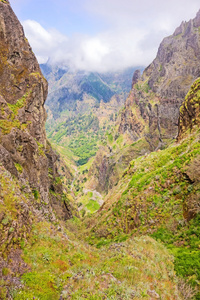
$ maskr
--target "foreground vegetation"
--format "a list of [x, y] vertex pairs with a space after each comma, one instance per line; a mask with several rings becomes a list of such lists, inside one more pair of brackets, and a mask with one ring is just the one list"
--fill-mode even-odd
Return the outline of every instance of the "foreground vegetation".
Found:
[[[73, 299], [152, 299], [152, 297], [166, 299], [180, 299], [175, 275], [173, 265], [173, 258], [169, 253], [164, 246], [149, 237], [133, 238], [126, 242], [120, 243], [113, 243], [100, 249], [88, 245], [76, 237], [81, 227], [80, 220], [76, 219], [67, 222], [67, 226], [68, 230], [63, 227], [61, 228], [59, 223], [54, 223], [41, 220], [30, 211], [28, 214], [32, 224], [27, 231], [26, 224], [22, 224], [21, 236], [16, 240], [12, 234], [10, 242], [1, 244], [1, 250], [4, 250], [4, 258], [7, 263], [2, 270], [2, 275], [0, 283], [0, 299], [8, 299], [8, 291], [12, 298], [16, 300], [30, 300], [35, 299], [40, 300]], [[1, 221], [1, 234], [3, 234], [1, 241], [5, 240], [6, 233], [12, 233], [17, 229], [12, 227], [17, 216], [19, 218], [22, 213], [19, 203], [26, 202], [26, 198], [24, 198], [24, 191], [20, 192], [20, 187], [16, 181], [10, 178], [10, 180], [1, 181], [2, 185], [1, 195], [4, 195], [4, 217]], [[17, 261], [14, 260], [14, 253], [11, 260], [9, 253], [9, 249], [14, 249], [12, 253], [21, 249], [18, 253]], [[8, 173], [1, 166], [0, 170], [4, 177], [9, 177]], [[15, 203], [12, 201], [14, 195]], [[19, 282], [17, 287], [15, 282]]]
[[[164, 243], [175, 257], [175, 269], [178, 275], [187, 279], [190, 284], [194, 287], [199, 287], [200, 277], [200, 254], [199, 250], [200, 240], [199, 205], [200, 185], [199, 176], [200, 154], [200, 136], [199, 131], [190, 135], [188, 131], [188, 137], [179, 143], [174, 143], [165, 150], [154, 152], [142, 157], [140, 157], [132, 161], [129, 167], [124, 173], [119, 183], [106, 197], [104, 205], [95, 217], [89, 216], [86, 222], [91, 229], [92, 227], [92, 234], [86, 239], [89, 243], [98, 247], [108, 244], [114, 239], [118, 241], [129, 238], [131, 236], [139, 236], [147, 234]], [[195, 299], [200, 299], [200, 294], [197, 294]]]

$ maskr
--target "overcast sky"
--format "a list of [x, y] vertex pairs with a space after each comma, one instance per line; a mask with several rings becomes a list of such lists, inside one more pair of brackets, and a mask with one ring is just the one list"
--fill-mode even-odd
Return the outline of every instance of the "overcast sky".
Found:
[[9, 0], [16, 14], [24, 27], [26, 35], [40, 63], [43, 63], [49, 60], [58, 64], [65, 64], [77, 69], [102, 72], [107, 71], [113, 71], [131, 66], [147, 66], [155, 58], [159, 44], [164, 37], [172, 34], [181, 21], [187, 21], [194, 17], [200, 8], [200, 0], [90, 0]]

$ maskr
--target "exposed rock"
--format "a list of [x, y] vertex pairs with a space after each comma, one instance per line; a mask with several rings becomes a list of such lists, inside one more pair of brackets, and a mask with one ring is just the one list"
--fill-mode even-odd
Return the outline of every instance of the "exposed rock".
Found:
[[[137, 73], [134, 76], [132, 92], [125, 105], [125, 110], [121, 114], [121, 120], [119, 128], [120, 133], [129, 133], [131, 139], [134, 141], [144, 135], [150, 144], [152, 150], [162, 147], [166, 143], [177, 136], [178, 130], [179, 109], [191, 85], [200, 75], [200, 35], [199, 31], [200, 15], [200, 10], [195, 19], [188, 22], [184, 22], [175, 30], [174, 34], [164, 39], [160, 45], [156, 58], [144, 71], [140, 79]], [[138, 125], [144, 123], [143, 127]]]
[[[47, 95], [48, 89], [47, 82], [42, 74], [38, 63], [26, 38], [22, 27], [8, 2], [0, 1], [0, 8], [0, 95], [0, 161], [8, 171], [22, 181], [28, 182], [35, 197], [40, 199], [40, 204], [46, 216], [53, 217], [52, 212], [52, 207], [60, 218], [65, 219], [71, 217], [70, 209], [66, 203], [61, 200], [63, 189], [61, 184], [58, 180], [59, 176], [55, 162], [57, 158], [46, 138], [45, 126], [46, 116], [44, 105]], [[51, 177], [49, 177], [49, 169], [51, 169]], [[49, 193], [52, 189], [55, 193]]]
[[138, 145], [127, 147], [114, 153], [110, 153], [108, 147], [100, 147], [100, 148], [96, 155], [93, 163], [89, 170], [88, 177], [89, 175], [89, 183], [87, 183], [87, 188], [95, 189], [101, 193], [106, 193], [117, 184], [123, 173], [129, 164], [131, 160], [137, 157], [146, 154], [143, 152], [143, 145], [149, 152], [148, 143], [143, 140], [141, 142], [142, 146]]
[[156, 290], [149, 290], [147, 291], [148, 295], [152, 297], [152, 299], [160, 299], [160, 296], [154, 291]]
[[134, 105], [133, 101], [134, 95], [134, 91], [132, 91], [130, 95], [127, 99], [125, 104], [125, 108], [121, 113], [121, 121], [119, 127], [119, 132], [124, 134], [124, 133], [128, 132], [130, 135], [131, 140], [134, 141], [138, 140], [142, 135], [144, 130], [144, 122], [140, 117], [141, 110], [135, 105]]
[[141, 73], [140, 70], [136, 70], [134, 73], [132, 80], [132, 89], [133, 87], [138, 81], [141, 77]]
[[186, 134], [189, 129], [190, 133], [193, 130], [198, 128], [200, 124], [200, 78], [194, 82], [194, 83], [188, 93], [180, 109], [179, 128], [178, 140], [179, 140]]

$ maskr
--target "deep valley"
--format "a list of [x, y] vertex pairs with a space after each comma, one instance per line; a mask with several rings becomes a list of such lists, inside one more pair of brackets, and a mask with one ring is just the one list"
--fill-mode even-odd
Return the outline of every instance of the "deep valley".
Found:
[[183, 23], [168, 37], [161, 42], [156, 57], [147, 68], [142, 66], [127, 68], [121, 71], [99, 73], [72, 69], [68, 66], [61, 66], [49, 63], [39, 64], [24, 33], [23, 28], [7, 0], [0, 0], [0, 7], [0, 284], [0, 299], [26, 300], [103, 299], [148, 299], [179, 300], [200, 299], [200, 10], [194, 19]]

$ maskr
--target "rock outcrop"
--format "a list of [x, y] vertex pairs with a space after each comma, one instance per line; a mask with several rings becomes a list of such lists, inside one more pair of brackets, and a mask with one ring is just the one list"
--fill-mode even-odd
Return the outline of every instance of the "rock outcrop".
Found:
[[[184, 22], [175, 30], [174, 34], [164, 39], [159, 47], [157, 55], [154, 61], [145, 69], [141, 78], [138, 72], [133, 75], [133, 86], [130, 97], [126, 101], [125, 109], [121, 115], [121, 122], [119, 128], [119, 133], [128, 133], [133, 141], [144, 135], [150, 144], [152, 150], [161, 147], [171, 139], [176, 137], [178, 132], [178, 127], [179, 109], [191, 85], [200, 75], [200, 34], [199, 30], [200, 16], [200, 10], [194, 19], [188, 22]], [[139, 118], [135, 119], [133, 115], [138, 114], [139, 110]], [[140, 125], [145, 122], [145, 127]]]
[[70, 209], [65, 199], [65, 196], [59, 175], [57, 171], [56, 162], [57, 156], [52, 150], [46, 138], [45, 127], [46, 114], [44, 104], [47, 96], [48, 88], [47, 82], [43, 76], [37, 61], [27, 40], [24, 35], [23, 29], [12, 9], [8, 1], [0, 1], [0, 163], [13, 175], [18, 178], [22, 186], [27, 189], [32, 191], [35, 199], [35, 206], [39, 207], [43, 214], [48, 217], [53, 218], [53, 209], [61, 219], [68, 219], [71, 215]]
[[191, 88], [186, 96], [185, 100], [182, 105], [180, 109], [179, 125], [179, 129], [178, 140], [179, 140], [187, 134], [187, 133], [199, 128], [200, 122], [200, 78], [199, 78], [192, 84]]

